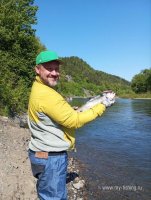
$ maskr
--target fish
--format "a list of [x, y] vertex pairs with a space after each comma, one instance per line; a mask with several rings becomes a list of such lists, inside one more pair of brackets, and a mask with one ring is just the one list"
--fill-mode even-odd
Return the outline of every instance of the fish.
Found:
[[94, 97], [89, 100], [83, 105], [77, 109], [78, 112], [82, 112], [87, 110], [100, 103], [103, 103], [106, 99], [108, 102], [108, 100], [110, 101], [110, 105], [109, 106], [113, 105], [115, 102], [115, 93], [113, 92], [105, 93], [107, 92], [103, 93], [101, 94], [103, 95], [98, 95]]

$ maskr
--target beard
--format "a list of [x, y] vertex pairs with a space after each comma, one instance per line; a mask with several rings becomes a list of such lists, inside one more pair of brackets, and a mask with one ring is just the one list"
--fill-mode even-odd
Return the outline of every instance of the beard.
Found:
[[48, 86], [51, 87], [55, 87], [58, 83], [59, 78], [57, 77], [58, 78], [49, 77], [47, 78], [42, 78], [43, 82]]

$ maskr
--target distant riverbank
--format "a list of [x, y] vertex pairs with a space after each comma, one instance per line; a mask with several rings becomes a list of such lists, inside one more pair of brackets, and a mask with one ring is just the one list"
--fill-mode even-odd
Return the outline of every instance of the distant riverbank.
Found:
[[139, 94], [133, 93], [127, 94], [119, 95], [120, 98], [124, 98], [135, 99], [151, 99], [151, 93], [147, 92], [149, 93], [143, 93]]
[[149, 99], [150, 101], [151, 98], [132, 98], [135, 99], [141, 99], [139, 100], [144, 99], [142, 100]]

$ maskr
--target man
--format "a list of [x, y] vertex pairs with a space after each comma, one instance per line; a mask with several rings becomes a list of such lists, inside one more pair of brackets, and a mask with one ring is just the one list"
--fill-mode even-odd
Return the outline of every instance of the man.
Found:
[[36, 61], [36, 65], [35, 70], [37, 75], [32, 87], [29, 103], [28, 112], [28, 122], [31, 133], [31, 140], [29, 144], [29, 157], [31, 162], [31, 166], [33, 174], [37, 179], [37, 189], [38, 197], [42, 200], [66, 200], [67, 198], [66, 182], [67, 164], [67, 150], [74, 149], [75, 139], [74, 130], [93, 120], [97, 117], [101, 115], [105, 110], [105, 105], [101, 104], [98, 104], [91, 108], [86, 111], [82, 112], [75, 111], [59, 93], [55, 91], [54, 87], [57, 83], [59, 78], [59, 69], [61, 62], [58, 57], [57, 53], [50, 51], [43, 51], [37, 56]]

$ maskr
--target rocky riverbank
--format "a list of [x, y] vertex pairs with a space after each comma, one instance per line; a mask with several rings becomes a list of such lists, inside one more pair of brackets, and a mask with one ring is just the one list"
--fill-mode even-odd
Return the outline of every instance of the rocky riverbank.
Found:
[[[0, 200], [38, 200], [35, 187], [36, 181], [32, 175], [30, 167], [30, 163], [28, 157], [27, 152], [30, 135], [29, 130], [25, 128], [21, 128], [17, 123], [11, 120], [6, 117], [0, 117], [0, 175]], [[69, 156], [69, 161], [67, 178], [68, 196], [68, 200], [87, 200], [87, 193], [86, 184], [85, 180], [81, 176], [80, 171], [83, 167], [79, 161]]]

